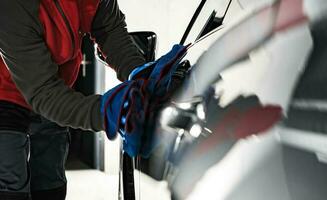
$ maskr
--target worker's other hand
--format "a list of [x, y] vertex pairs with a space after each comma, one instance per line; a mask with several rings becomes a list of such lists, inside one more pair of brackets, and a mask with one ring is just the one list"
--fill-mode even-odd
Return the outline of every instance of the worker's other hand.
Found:
[[138, 78], [134, 78], [119, 85], [105, 93], [102, 98], [102, 103], [101, 110], [104, 116], [105, 130], [109, 139], [111, 140], [115, 138], [118, 132], [122, 136], [123, 142], [123, 150], [129, 154], [132, 157], [139, 155], [146, 157], [150, 154], [154, 146], [153, 139], [153, 132], [155, 125], [156, 116], [162, 106], [166, 96], [173, 74], [177, 67], [182, 57], [186, 52], [186, 47], [179, 45], [175, 45], [170, 52], [163, 56], [151, 65], [154, 65], [152, 70], [150, 70], [150, 74], [139, 76]]
[[142, 141], [141, 146], [139, 152], [142, 157], [148, 157], [156, 145], [158, 140], [155, 138], [160, 138], [159, 132], [156, 132], [157, 124], [156, 124], [160, 111], [169, 102], [172, 95], [175, 89], [177, 76], [174, 74], [179, 70], [180, 64], [182, 59], [186, 53], [187, 47], [180, 45], [174, 45], [170, 52], [164, 55], [156, 61], [144, 68], [153, 68], [150, 70], [146, 69], [147, 73], [138, 73], [143, 76], [139, 76], [135, 79], [137, 80], [141, 79], [145, 80], [144, 90], [146, 90], [147, 98], [147, 106], [145, 114], [144, 132], [141, 139]]
[[118, 132], [124, 132], [127, 128], [123, 125], [127, 124], [130, 132], [131, 126], [133, 125], [129, 122], [132, 120], [128, 117], [134, 117], [134, 115], [140, 115], [139, 119], [143, 119], [142, 114], [144, 110], [145, 103], [143, 102], [144, 98], [140, 90], [143, 84], [142, 80], [136, 81], [127, 81], [120, 84], [106, 92], [102, 97], [101, 102], [101, 112], [104, 117], [104, 125], [107, 136], [111, 141], [116, 137]]

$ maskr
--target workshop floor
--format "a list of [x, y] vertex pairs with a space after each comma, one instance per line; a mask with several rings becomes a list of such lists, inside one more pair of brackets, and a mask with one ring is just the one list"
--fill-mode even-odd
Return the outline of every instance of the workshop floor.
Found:
[[67, 170], [66, 174], [68, 182], [68, 187], [67, 196], [66, 200], [106, 200], [117, 199], [118, 191], [118, 176], [111, 176], [101, 172], [97, 170]]
[[[67, 170], [66, 174], [68, 182], [68, 187], [67, 196], [66, 200], [114, 200], [118, 199], [118, 175], [108, 175], [104, 173], [97, 170]], [[170, 195], [166, 188], [166, 183], [162, 182], [157, 182], [153, 180], [148, 177], [143, 175], [139, 178], [139, 174], [137, 171], [135, 174], [137, 199], [146, 200], [166, 200], [170, 199]], [[139, 185], [137, 180], [139, 180], [141, 187], [140, 186], [141, 195], [138, 194]]]

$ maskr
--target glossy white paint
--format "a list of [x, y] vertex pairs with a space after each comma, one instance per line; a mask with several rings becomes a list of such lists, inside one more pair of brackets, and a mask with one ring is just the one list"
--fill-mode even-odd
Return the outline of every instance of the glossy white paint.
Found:
[[314, 153], [320, 156], [321, 157], [326, 157], [327, 155], [327, 136], [326, 134], [300, 130], [283, 127], [279, 127], [279, 133], [280, 141], [284, 144], [307, 151]]
[[[281, 183], [273, 189], [276, 193], [273, 199], [278, 199], [289, 200], [289, 196], [285, 186], [283, 183], [283, 178], [284, 174], [280, 166], [280, 145], [276, 138], [276, 130], [271, 130], [265, 134], [254, 138], [250, 137], [244, 140], [240, 140], [228, 153], [220, 162], [208, 169], [208, 170], [197, 184], [193, 191], [189, 195], [187, 199], [189, 200], [208, 199], [213, 199], [222, 200], [227, 199], [230, 194], [234, 192], [237, 187], [242, 181], [247, 180], [260, 168], [264, 166], [270, 158], [279, 158], [274, 161], [276, 163], [271, 167], [275, 168], [276, 172], [271, 172], [272, 174], [266, 171], [269, 175], [274, 175], [272, 178], [274, 183]], [[264, 171], [262, 177], [258, 177], [257, 181], [264, 181]], [[265, 199], [273, 200], [268, 195]], [[251, 200], [244, 196], [243, 200]], [[263, 197], [262, 194], [259, 196]], [[255, 191], [260, 193], [260, 191]]]
[[241, 94], [256, 94], [263, 104], [276, 104], [282, 106], [285, 113], [288, 108], [291, 95], [295, 85], [304, 68], [307, 58], [310, 54], [313, 44], [309, 29], [307, 24], [306, 24], [292, 28], [286, 32], [279, 33], [272, 38], [265, 44], [261, 47], [251, 52], [248, 60], [237, 64], [224, 71], [222, 74], [223, 81], [216, 87], [223, 93], [222, 97], [222, 104], [227, 104], [237, 96]]
[[[326, 135], [276, 127], [259, 137], [250, 137], [245, 140], [240, 140], [226, 156], [220, 162], [208, 169], [187, 199], [240, 199], [245, 200], [276, 199], [291, 200], [283, 164], [282, 144], [313, 153], [322, 162], [326, 162], [327, 140]], [[246, 95], [254, 94], [258, 96], [261, 102], [265, 104], [276, 104], [281, 106], [286, 114], [292, 93], [299, 77], [302, 73], [308, 57], [311, 52], [313, 44], [308, 24], [303, 23], [275, 35], [258, 48], [254, 49], [245, 48], [243, 52], [249, 52], [249, 58], [232, 65], [221, 73], [222, 79], [217, 86], [218, 91], [221, 95], [221, 104], [225, 105], [241, 94]], [[224, 59], [228, 59], [229, 54], [222, 50], [221, 42], [224, 38], [224, 33], [228, 33], [229, 27], [219, 33], [215, 33], [192, 47], [188, 55], [191, 59], [191, 63], [198, 65], [193, 78], [197, 84], [192, 86], [197, 87], [200, 94], [218, 73], [213, 73], [221, 70], [231, 62], [224, 63]], [[237, 49], [239, 42], [244, 43], [236, 35], [228, 34], [228, 37], [234, 37], [235, 44], [226, 42], [226, 46], [235, 45], [234, 49]], [[207, 52], [200, 56], [196, 45], [206, 48]], [[260, 43], [260, 37], [254, 36], [252, 41]], [[237, 30], [237, 34], [249, 34], [244, 31]], [[250, 184], [243, 189], [242, 183]], [[252, 38], [247, 38], [246, 42], [250, 42]], [[229, 55], [231, 56], [237, 56], [238, 53]]]

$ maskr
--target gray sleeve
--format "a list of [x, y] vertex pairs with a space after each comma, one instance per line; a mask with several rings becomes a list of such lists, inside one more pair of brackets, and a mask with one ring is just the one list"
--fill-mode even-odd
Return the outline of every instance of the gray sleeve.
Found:
[[95, 40], [103, 54], [106, 56], [106, 61], [117, 73], [117, 78], [122, 81], [126, 80], [131, 71], [137, 66], [145, 63], [144, 57], [139, 53], [131, 38], [128, 34], [125, 21], [125, 16], [120, 10], [118, 6], [117, 0], [102, 0], [99, 5], [97, 12], [93, 20], [92, 25], [91, 35]]
[[31, 105], [33, 110], [52, 121], [56, 122], [61, 125], [90, 130], [103, 130], [103, 125], [100, 110], [100, 95], [85, 96], [80, 93], [74, 91], [65, 85], [63, 80], [58, 77], [58, 66], [52, 61], [50, 53], [42, 38], [42, 29], [37, 18], [37, 13], [30, 13], [15, 0], [8, 1], [0, 1], [0, 52], [9, 70], [13, 80], [27, 102]]

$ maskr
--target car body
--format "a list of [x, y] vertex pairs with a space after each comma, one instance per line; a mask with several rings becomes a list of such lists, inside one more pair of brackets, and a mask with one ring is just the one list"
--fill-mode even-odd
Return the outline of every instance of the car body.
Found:
[[[172, 104], [162, 111], [159, 127], [156, 134], [161, 142], [157, 152], [155, 150], [151, 168], [162, 173], [161, 179], [168, 182], [173, 199], [281, 199], [290, 200], [313, 199], [322, 200], [327, 198], [327, 139], [326, 118], [325, 67], [327, 63], [326, 34], [327, 21], [324, 13], [327, 3], [296, 0], [287, 0], [275, 1], [233, 1], [226, 7], [227, 11], [222, 24], [205, 34], [201, 34], [214, 12], [204, 5], [204, 11], [197, 16], [208, 16], [193, 22], [205, 25], [202, 29], [191, 30], [183, 42], [187, 43], [195, 39], [193, 46], [189, 48], [188, 53], [184, 59], [190, 61], [191, 69], [185, 84], [174, 99]], [[223, 118], [235, 108], [256, 108], [265, 109], [267, 105], [275, 108], [252, 117], [255, 123], [248, 125], [250, 130], [240, 137], [235, 132], [233, 123], [226, 125], [225, 129], [220, 129], [220, 125], [225, 123]], [[271, 116], [265, 126], [258, 128], [267, 116]], [[216, 1], [206, 1], [212, 5]]]

